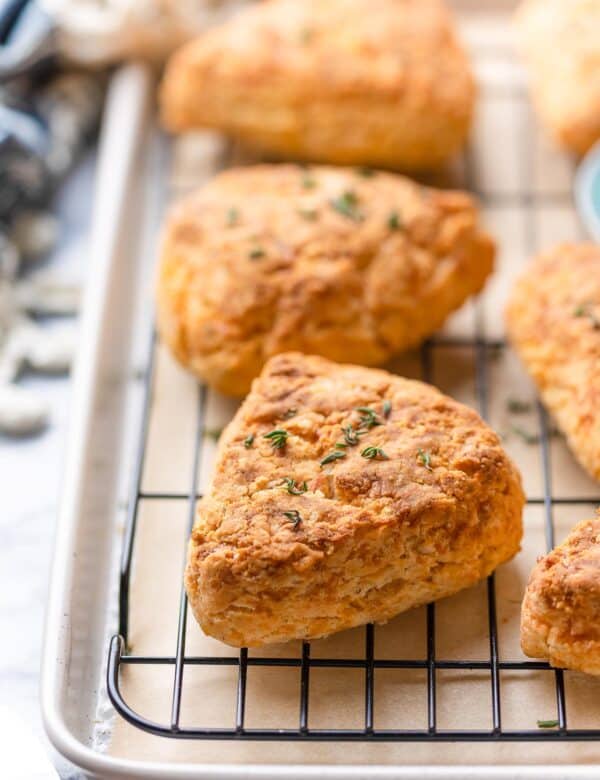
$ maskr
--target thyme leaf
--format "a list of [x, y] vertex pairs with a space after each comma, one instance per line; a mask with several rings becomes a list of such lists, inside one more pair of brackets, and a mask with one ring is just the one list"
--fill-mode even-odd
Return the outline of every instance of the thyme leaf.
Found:
[[330, 205], [339, 213], [343, 216], [356, 222], [361, 222], [365, 217], [358, 207], [358, 198], [354, 192], [350, 190], [348, 190], [330, 201]]
[[382, 422], [378, 418], [377, 414], [374, 410], [369, 407], [357, 407], [356, 411], [360, 413], [360, 425], [368, 430], [376, 426], [382, 425]]
[[360, 429], [356, 430], [353, 427], [351, 423], [347, 425], [342, 427], [344, 438], [345, 446], [354, 446], [358, 445], [360, 436], [364, 435], [366, 431]]
[[287, 443], [288, 435], [289, 435], [287, 431], [283, 429], [276, 429], [264, 435], [263, 434], [263, 438], [270, 440], [271, 446], [275, 449], [281, 449], [285, 447]]
[[373, 459], [388, 460], [389, 456], [381, 448], [373, 446], [368, 446], [361, 452], [361, 456], [367, 459]]
[[382, 409], [384, 418], [388, 419], [390, 416], [392, 409], [392, 405], [390, 401], [389, 400], [385, 400]]
[[315, 221], [318, 219], [319, 213], [317, 209], [312, 208], [298, 208], [298, 214], [308, 221]]
[[304, 493], [308, 490], [307, 483], [306, 481], [296, 486], [296, 480], [291, 478], [287, 477], [283, 479], [282, 486], [286, 486], [287, 492], [291, 495], [300, 495]]
[[302, 517], [298, 510], [290, 510], [282, 512], [292, 523], [295, 530], [298, 526], [302, 521]]
[[387, 224], [388, 228], [393, 231], [401, 230], [402, 226], [402, 222], [400, 216], [398, 212], [394, 210], [388, 215]]
[[244, 447], [247, 449], [251, 448], [253, 444], [255, 437], [254, 433], [250, 433], [244, 440]]
[[592, 303], [586, 303], [577, 306], [573, 313], [575, 317], [587, 317], [592, 326], [596, 330], [600, 330], [600, 318], [596, 315], [592, 309]]
[[537, 720], [537, 724], [538, 728], [556, 728], [559, 724], [558, 720], [553, 719], [551, 720]]
[[430, 471], [434, 471], [431, 465], [431, 453], [427, 452], [420, 448], [419, 447], [417, 454], [417, 458], [426, 469]]
[[226, 226], [231, 227], [235, 226], [239, 221], [240, 214], [239, 210], [235, 207], [228, 208], [226, 219]]
[[337, 460], [341, 459], [346, 457], [346, 452], [339, 450], [335, 450], [323, 458], [320, 462], [320, 466], [322, 467]]
[[289, 408], [285, 411], [283, 415], [283, 419], [287, 420], [297, 415], [298, 411], [298, 409], [294, 407], [295, 408]]
[[265, 256], [265, 252], [263, 248], [258, 246], [250, 250], [249, 255], [248, 253], [249, 258], [254, 260], [259, 259]]

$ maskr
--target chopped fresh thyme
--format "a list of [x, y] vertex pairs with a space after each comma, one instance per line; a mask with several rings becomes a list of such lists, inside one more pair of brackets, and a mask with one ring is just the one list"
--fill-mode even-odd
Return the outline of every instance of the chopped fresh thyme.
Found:
[[434, 471], [431, 465], [431, 453], [427, 452], [420, 448], [419, 447], [417, 454], [417, 458], [426, 469], [430, 471]]
[[391, 413], [392, 409], [392, 405], [390, 401], [389, 400], [385, 400], [382, 409], [384, 418], [388, 419]]
[[294, 529], [302, 522], [302, 518], [298, 510], [291, 510], [289, 511], [284, 511], [283, 514], [292, 522]]
[[218, 441], [223, 431], [223, 428], [203, 428], [203, 434], [208, 437], [214, 440], [214, 441]]
[[318, 219], [319, 213], [317, 209], [311, 208], [298, 208], [298, 214], [308, 221], [315, 221]]
[[283, 415], [283, 419], [289, 419], [295, 416], [298, 412], [297, 408], [288, 408]]
[[296, 486], [296, 480], [291, 478], [287, 477], [283, 479], [282, 486], [286, 486], [287, 492], [291, 495], [300, 495], [304, 493], [308, 490], [307, 483], [306, 481]]
[[238, 223], [240, 214], [239, 209], [232, 207], [227, 210], [226, 225], [229, 227], [233, 227]]
[[265, 253], [264, 249], [262, 247], [258, 246], [250, 250], [249, 254], [249, 258], [252, 259], [259, 259], [263, 257], [264, 257]]
[[509, 398], [506, 403], [508, 411], [514, 414], [523, 414], [531, 411], [532, 407], [531, 402], [525, 401], [519, 399], [513, 398]]
[[271, 446], [275, 449], [281, 449], [285, 447], [287, 442], [288, 436], [289, 435], [287, 431], [283, 429], [276, 429], [264, 435], [263, 434], [263, 438], [270, 440]]
[[365, 217], [358, 207], [358, 198], [354, 192], [350, 190], [348, 190], [330, 201], [331, 206], [340, 214], [356, 222], [362, 221]]
[[337, 450], [330, 453], [320, 461], [320, 467], [324, 466], [335, 461], [346, 457], [346, 452], [341, 450]]
[[559, 724], [558, 720], [553, 719], [551, 720], [537, 720], [537, 724], [538, 728], [556, 728]]
[[302, 187], [305, 189], [314, 189], [317, 185], [317, 181], [309, 172], [305, 172], [302, 179]]
[[361, 414], [360, 420], [360, 424], [362, 428], [370, 429], [376, 426], [382, 425], [382, 423], [378, 418], [377, 414], [374, 410], [369, 407], [357, 407], [355, 410]]
[[348, 445], [346, 443], [342, 442], [338, 442], [335, 444], [335, 448], [344, 450], [346, 449]]
[[575, 317], [587, 317], [592, 326], [596, 330], [600, 330], [600, 318], [592, 310], [592, 304], [586, 303], [587, 304], [582, 304], [576, 307], [573, 313]]
[[389, 456], [381, 448], [372, 446], [368, 446], [361, 452], [361, 456], [367, 459], [373, 459], [388, 460]]
[[356, 169], [357, 174], [364, 178], [371, 178], [375, 176], [376, 172], [375, 170], [367, 166], [362, 166]]
[[346, 425], [341, 427], [344, 435], [344, 440], [345, 446], [356, 446], [359, 442], [359, 437], [367, 432], [359, 429], [355, 430], [351, 424]]
[[393, 231], [400, 230], [402, 226], [402, 222], [399, 214], [397, 211], [393, 211], [388, 215], [387, 224], [388, 228]]
[[254, 433], [250, 433], [244, 440], [244, 447], [248, 449], [252, 447], [255, 437]]

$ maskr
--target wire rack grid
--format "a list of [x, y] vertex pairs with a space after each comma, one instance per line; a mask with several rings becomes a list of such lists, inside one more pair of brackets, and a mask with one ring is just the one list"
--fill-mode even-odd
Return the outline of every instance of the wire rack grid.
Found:
[[[153, 393], [155, 341], [153, 336], [144, 380], [145, 396], [121, 563], [119, 603], [119, 631], [110, 641], [107, 675], [108, 694], [118, 713], [136, 727], [159, 736], [197, 740], [240, 740], [442, 742], [600, 740], [600, 728], [569, 728], [563, 670], [551, 668], [546, 662], [526, 660], [501, 660], [499, 652], [496, 585], [494, 575], [487, 580], [487, 627], [490, 656], [484, 660], [438, 658], [436, 651], [436, 604], [426, 607], [426, 655], [422, 658], [378, 658], [375, 652], [376, 626], [364, 626], [364, 652], [361, 658], [315, 656], [311, 654], [311, 642], [303, 642], [299, 657], [253, 657], [244, 647], [237, 656], [187, 655], [185, 651], [188, 620], [188, 607], [185, 589], [181, 589], [175, 655], [136, 655], [128, 652], [131, 574], [140, 501], [165, 500], [187, 501], [188, 515], [186, 542], [194, 520], [196, 502], [199, 497], [198, 474], [202, 451], [207, 392], [201, 385], [197, 391], [193, 460], [188, 493], [152, 492], [141, 490]], [[198, 665], [215, 668], [229, 666], [237, 669], [237, 679], [234, 723], [225, 728], [181, 725], [181, 706], [187, 669]], [[363, 699], [362, 728], [310, 728], [311, 672], [316, 669], [356, 669], [363, 675]], [[297, 726], [293, 728], [253, 728], [246, 725], [248, 669], [254, 666], [297, 669]], [[554, 677], [556, 726], [552, 728], [518, 729], [504, 727], [501, 703], [501, 672], [530, 672], [535, 670]], [[438, 673], [444, 670], [470, 670], [489, 675], [491, 710], [491, 728], [439, 728], [438, 723]], [[426, 674], [426, 728], [376, 728], [375, 723], [375, 672], [383, 669], [422, 670]], [[432, 379], [432, 350], [467, 349], [473, 355], [475, 391], [479, 412], [485, 420], [488, 416], [491, 355], [506, 348], [502, 340], [486, 338], [483, 310], [475, 304], [475, 337], [464, 339], [435, 337], [424, 344], [420, 351], [421, 374], [425, 382]], [[120, 669], [127, 665], [162, 665], [173, 669], [170, 722], [158, 723], [136, 712], [124, 698], [120, 684]], [[527, 503], [541, 506], [544, 514], [546, 548], [555, 546], [554, 507], [558, 504], [590, 504], [594, 499], [587, 496], [559, 497], [553, 493], [550, 444], [551, 430], [544, 407], [537, 403], [543, 495], [529, 498]], [[525, 187], [514, 196], [515, 205], [524, 209], [527, 250], [532, 254], [538, 245], [533, 207], [548, 196]], [[466, 184], [478, 194], [484, 205], [492, 205], [506, 196], [477, 191], [473, 159], [468, 152], [465, 157]], [[523, 127], [521, 148], [523, 180], [528, 182], [532, 164], [531, 128]], [[527, 99], [524, 88], [513, 87], [511, 100], [522, 101]]]

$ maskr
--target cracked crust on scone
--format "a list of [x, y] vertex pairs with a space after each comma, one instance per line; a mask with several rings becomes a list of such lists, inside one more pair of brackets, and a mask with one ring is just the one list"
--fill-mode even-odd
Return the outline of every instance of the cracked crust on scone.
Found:
[[476, 89], [469, 61], [455, 34], [452, 18], [441, 0], [270, 0], [240, 13], [224, 25], [210, 30], [175, 53], [168, 64], [161, 91], [162, 117], [168, 128], [177, 132], [193, 128], [215, 128], [261, 150], [286, 158], [338, 164], [367, 164], [411, 170], [437, 167], [460, 148], [469, 133]]
[[199, 502], [189, 550], [185, 581], [191, 607], [204, 632], [234, 646], [257, 646], [290, 640], [320, 637], [371, 621], [384, 622], [402, 611], [452, 594], [481, 580], [520, 549], [524, 498], [519, 473], [502, 448], [498, 437], [474, 412], [430, 386], [380, 370], [332, 363], [320, 357], [290, 353], [272, 358], [222, 436], [214, 479], [206, 496]]
[[519, 9], [517, 16], [517, 27], [524, 56], [530, 69], [533, 98], [542, 120], [560, 144], [580, 154], [585, 153], [600, 136], [600, 0], [526, 0]]
[[547, 660], [556, 667], [580, 671], [594, 675], [600, 675], [600, 515], [592, 519], [584, 521], [575, 526], [564, 542], [539, 560], [532, 572], [523, 601], [521, 617], [521, 646], [526, 655]]
[[181, 363], [222, 393], [243, 396], [269, 356], [291, 350], [367, 365], [382, 365], [394, 355], [417, 344], [443, 324], [445, 317], [481, 288], [492, 269], [495, 249], [492, 239], [481, 229], [476, 204], [466, 193], [428, 189], [396, 174], [329, 167], [304, 168], [296, 165], [263, 165], [227, 170], [174, 208], [165, 227], [158, 287], [158, 322], [160, 334]]
[[595, 479], [600, 480], [600, 247], [592, 244], [563, 244], [537, 257], [517, 282], [510, 296], [506, 313], [508, 334], [525, 367], [536, 383], [544, 403], [556, 420], [577, 460]]

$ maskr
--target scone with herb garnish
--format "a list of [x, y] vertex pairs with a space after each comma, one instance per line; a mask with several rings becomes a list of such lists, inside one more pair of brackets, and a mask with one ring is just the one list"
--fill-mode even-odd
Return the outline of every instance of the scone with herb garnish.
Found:
[[580, 154], [588, 150], [596, 140], [600, 139], [600, 0], [524, 0], [517, 14], [517, 28], [521, 41], [521, 47], [530, 70], [533, 98], [542, 120], [556, 140], [562, 145]]
[[428, 189], [398, 175], [363, 169], [261, 165], [228, 170], [177, 205], [166, 220], [158, 285], [158, 321], [160, 334], [181, 363], [218, 390], [230, 395], [244, 395], [270, 355], [292, 350], [368, 365], [382, 364], [393, 355], [417, 344], [443, 324], [445, 317], [481, 288], [493, 267], [494, 243], [481, 227], [475, 202], [466, 193]]
[[195, 128], [215, 128], [280, 158], [339, 164], [366, 164], [410, 170], [437, 167], [458, 150], [466, 139], [472, 119], [475, 89], [470, 63], [456, 36], [453, 21], [442, 0], [270, 0], [243, 11], [222, 26], [212, 29], [179, 50], [168, 63], [161, 91], [162, 116], [167, 126], [177, 132]]
[[522, 606], [521, 621], [521, 646], [526, 655], [547, 660], [554, 666], [600, 675], [600, 515], [592, 519], [584, 521], [575, 526], [564, 542], [540, 559], [531, 574]]
[[271, 358], [222, 436], [213, 482], [199, 505], [190, 544], [185, 580], [192, 611], [206, 633], [232, 645], [256, 647], [288, 640], [316, 638], [372, 621], [382, 622], [409, 608], [445, 597], [482, 579], [519, 550], [524, 499], [519, 473], [503, 450], [497, 435], [471, 410], [427, 385], [378, 370], [333, 363], [320, 357], [289, 353]]
[[506, 313], [508, 334], [525, 367], [536, 383], [545, 404], [556, 420], [576, 458], [593, 478], [600, 480], [600, 247], [592, 244], [563, 244], [537, 257], [517, 282], [510, 296]]

